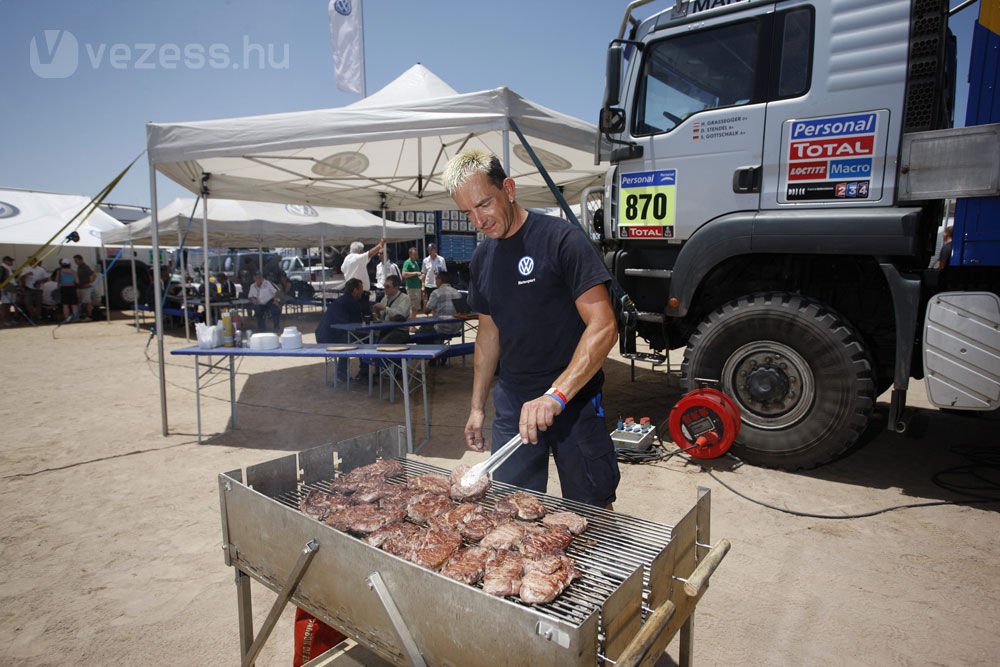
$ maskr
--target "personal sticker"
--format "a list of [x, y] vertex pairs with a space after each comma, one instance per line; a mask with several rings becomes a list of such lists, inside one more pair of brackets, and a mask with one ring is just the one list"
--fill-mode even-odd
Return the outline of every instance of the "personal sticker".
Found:
[[619, 178], [619, 228], [622, 236], [630, 238], [673, 238], [675, 221], [677, 172], [676, 168], [651, 171], [624, 173]]
[[879, 118], [877, 112], [869, 112], [789, 121], [784, 152], [785, 167], [782, 173], [786, 201], [807, 201], [849, 199], [869, 199]]

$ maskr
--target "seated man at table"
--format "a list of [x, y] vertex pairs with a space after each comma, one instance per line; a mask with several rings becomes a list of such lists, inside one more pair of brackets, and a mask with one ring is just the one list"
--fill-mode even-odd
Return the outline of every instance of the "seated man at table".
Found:
[[[423, 312], [436, 317], [452, 317], [456, 315], [456, 302], [462, 298], [460, 293], [450, 283], [449, 273], [442, 271], [436, 275], [436, 288], [431, 294]], [[433, 325], [433, 331], [448, 336], [461, 335], [463, 325], [462, 321], [453, 323], [440, 323]]]
[[219, 297], [226, 299], [231, 299], [236, 297], [236, 286], [227, 274], [223, 272], [220, 272], [216, 274], [215, 280], [216, 290], [215, 294]]
[[274, 325], [274, 331], [280, 334], [280, 317], [281, 307], [278, 299], [279, 289], [269, 280], [265, 279], [262, 273], [258, 271], [254, 277], [254, 282], [249, 289], [249, 299], [254, 309], [254, 314], [256, 318], [258, 331], [266, 331], [266, 321], [269, 316]]
[[[402, 282], [399, 276], [389, 274], [384, 281], [384, 287], [385, 293], [382, 300], [372, 306], [375, 319], [379, 321], [393, 321], [402, 322], [406, 321], [410, 313], [411, 301], [407, 293], [402, 291]], [[383, 343], [405, 343], [408, 337], [408, 331], [406, 327], [400, 327], [383, 331], [379, 339]]]
[[[348, 332], [332, 327], [336, 324], [358, 323], [363, 321], [363, 313], [361, 301], [365, 293], [360, 279], [352, 278], [345, 283], [343, 293], [336, 299], [329, 303], [325, 312], [318, 325], [315, 333], [317, 342], [325, 344], [338, 343], [347, 343], [349, 339]], [[337, 374], [339, 379], [344, 381], [348, 380], [348, 358], [337, 359]]]

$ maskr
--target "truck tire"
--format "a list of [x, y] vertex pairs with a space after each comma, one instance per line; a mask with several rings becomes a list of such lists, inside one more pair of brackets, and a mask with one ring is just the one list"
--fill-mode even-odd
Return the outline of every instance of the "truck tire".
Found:
[[689, 389], [696, 389], [709, 379], [735, 400], [741, 411], [742, 427], [733, 447], [734, 453], [752, 464], [791, 470], [816, 467], [835, 458], [856, 443], [869, 422], [875, 399], [871, 361], [860, 339], [841, 316], [817, 301], [786, 293], [764, 293], [742, 297], [709, 314], [691, 338], [684, 356], [683, 372]]
[[[113, 310], [130, 310], [133, 306], [133, 296], [136, 288], [133, 287], [131, 273], [123, 273], [119, 272], [109, 277], [108, 282], [108, 305]], [[138, 295], [140, 304], [142, 300], [143, 283], [140, 281], [138, 285], [139, 293]]]

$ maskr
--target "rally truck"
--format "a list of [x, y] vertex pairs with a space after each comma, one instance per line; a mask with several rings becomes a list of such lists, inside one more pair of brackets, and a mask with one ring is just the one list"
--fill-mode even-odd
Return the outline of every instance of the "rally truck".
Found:
[[[888, 425], [903, 432], [909, 423], [906, 395], [910, 378], [924, 379], [931, 403], [948, 409], [990, 412], [1000, 405], [1000, 139], [997, 60], [1000, 11], [997, 0], [983, 0], [972, 40], [967, 127], [952, 128], [956, 71], [956, 42], [948, 26], [949, 6], [944, 0], [693, 0], [675, 3], [643, 20], [632, 12], [652, 0], [638, 0], [629, 5], [619, 33], [609, 46], [598, 158], [610, 164], [603, 192], [603, 212], [593, 228], [619, 289], [620, 339], [625, 355], [634, 354], [639, 337], [657, 354], [685, 347], [682, 372], [687, 388], [716, 387], [736, 401], [743, 422], [733, 450], [750, 463], [786, 469], [815, 468], [857, 445], [872, 419], [877, 396], [890, 389]], [[937, 240], [950, 200], [957, 200], [953, 243], [944, 268], [933, 269]]]

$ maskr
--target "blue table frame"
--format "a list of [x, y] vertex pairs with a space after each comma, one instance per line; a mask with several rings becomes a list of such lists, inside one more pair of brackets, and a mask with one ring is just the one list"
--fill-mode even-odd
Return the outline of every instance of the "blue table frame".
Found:
[[[478, 323], [478, 317], [474, 315], [459, 317], [452, 316], [442, 317], [423, 317], [402, 321], [375, 321], [367, 323], [360, 322], [333, 324], [331, 328], [347, 332], [350, 344], [375, 344], [375, 337], [376, 333], [402, 328], [418, 327], [446, 323], [453, 324], [458, 323], [462, 324], [461, 334], [462, 342], [466, 342], [466, 327], [475, 328]], [[369, 395], [373, 394], [373, 374], [369, 369]]]
[[[231, 348], [222, 347], [208, 349], [194, 346], [173, 350], [170, 354], [195, 357], [196, 401], [198, 442], [202, 441], [200, 398], [202, 383], [201, 367], [203, 363], [207, 366], [206, 374], [228, 362], [232, 427], [237, 428], [234, 357], [258, 357], [323, 358], [326, 364], [333, 359], [357, 357], [371, 361], [381, 361], [401, 370], [407, 444], [409, 453], [419, 450], [430, 436], [429, 419], [429, 407], [427, 387], [427, 361], [440, 357], [448, 348], [444, 345], [426, 345], [410, 344], [405, 351], [391, 352], [377, 350], [378, 345], [360, 344], [354, 349], [342, 351], [330, 351], [327, 344], [306, 344], [302, 348], [293, 350], [284, 349], [256, 350], [235, 347]], [[421, 383], [425, 422], [425, 437], [415, 451], [413, 443], [410, 397], [412, 380]], [[407, 361], [418, 361], [420, 365], [418, 372], [410, 374]], [[207, 362], [202, 361], [202, 357], [210, 357]], [[219, 357], [215, 361], [211, 357]]]

